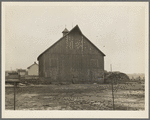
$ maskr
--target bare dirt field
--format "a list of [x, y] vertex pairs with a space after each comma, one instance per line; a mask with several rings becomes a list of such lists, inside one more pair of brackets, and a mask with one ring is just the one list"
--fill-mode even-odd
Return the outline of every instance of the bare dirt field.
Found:
[[[111, 110], [113, 109], [112, 104], [112, 86], [109, 84], [73, 84], [69, 85], [33, 85], [18, 87], [16, 89], [16, 110]], [[145, 91], [144, 84], [139, 84], [135, 82], [136, 83], [120, 84], [114, 85], [114, 96], [115, 110], [144, 110], [145, 108]], [[8, 110], [13, 110], [14, 104], [14, 91], [13, 86], [11, 87], [6, 87], [5, 94], [5, 109]]]

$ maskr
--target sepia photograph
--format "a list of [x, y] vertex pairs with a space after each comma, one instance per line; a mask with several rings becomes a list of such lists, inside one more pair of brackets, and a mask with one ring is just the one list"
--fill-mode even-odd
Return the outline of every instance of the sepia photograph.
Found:
[[148, 22], [149, 9], [148, 2], [2, 2], [2, 77], [1, 81], [2, 89], [2, 116], [5, 118], [77, 118], [148, 118], [149, 102], [148, 96], [149, 90], [148, 53], [149, 47], [148, 30], [149, 20]]

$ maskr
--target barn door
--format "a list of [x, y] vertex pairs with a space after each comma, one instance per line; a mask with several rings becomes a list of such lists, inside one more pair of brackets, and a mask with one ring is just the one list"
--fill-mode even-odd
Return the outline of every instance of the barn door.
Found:
[[80, 81], [81, 67], [81, 57], [78, 53], [77, 55], [73, 55], [72, 58], [72, 82], [74, 83], [78, 83]]
[[90, 67], [91, 71], [90, 72], [92, 82], [93, 81], [97, 80], [97, 72], [98, 64], [98, 60], [96, 59], [91, 59], [90, 62]]

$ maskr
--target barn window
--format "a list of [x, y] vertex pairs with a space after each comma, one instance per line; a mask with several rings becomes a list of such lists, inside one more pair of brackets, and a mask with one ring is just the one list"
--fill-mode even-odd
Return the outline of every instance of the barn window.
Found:
[[51, 66], [52, 67], [57, 67], [57, 59], [52, 58], [51, 60], [50, 58]]
[[91, 67], [96, 68], [94, 67], [98, 67], [98, 60], [96, 59], [91, 59], [90, 62]]

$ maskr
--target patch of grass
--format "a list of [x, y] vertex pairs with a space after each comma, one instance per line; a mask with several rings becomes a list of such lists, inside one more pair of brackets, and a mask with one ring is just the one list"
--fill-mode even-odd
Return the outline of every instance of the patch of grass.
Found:
[[[95, 84], [97, 85], [91, 84], [71, 84], [69, 85], [40, 85], [21, 87], [16, 88], [16, 109], [19, 110], [72, 110], [112, 110], [112, 90], [111, 92], [112, 87], [111, 84]], [[117, 84], [119, 85], [114, 85], [114, 94], [115, 98], [116, 110], [144, 110], [144, 95], [145, 93], [142, 85], [138, 84], [130, 85], [132, 84]], [[5, 97], [5, 102], [6, 102], [5, 106], [6, 110], [13, 110], [13, 88], [7, 88], [6, 86]], [[125, 104], [125, 101], [128, 101], [128, 104]], [[132, 103], [133, 103], [132, 106], [128, 106]], [[142, 102], [137, 102], [140, 100]], [[135, 104], [133, 102], [134, 100]]]

